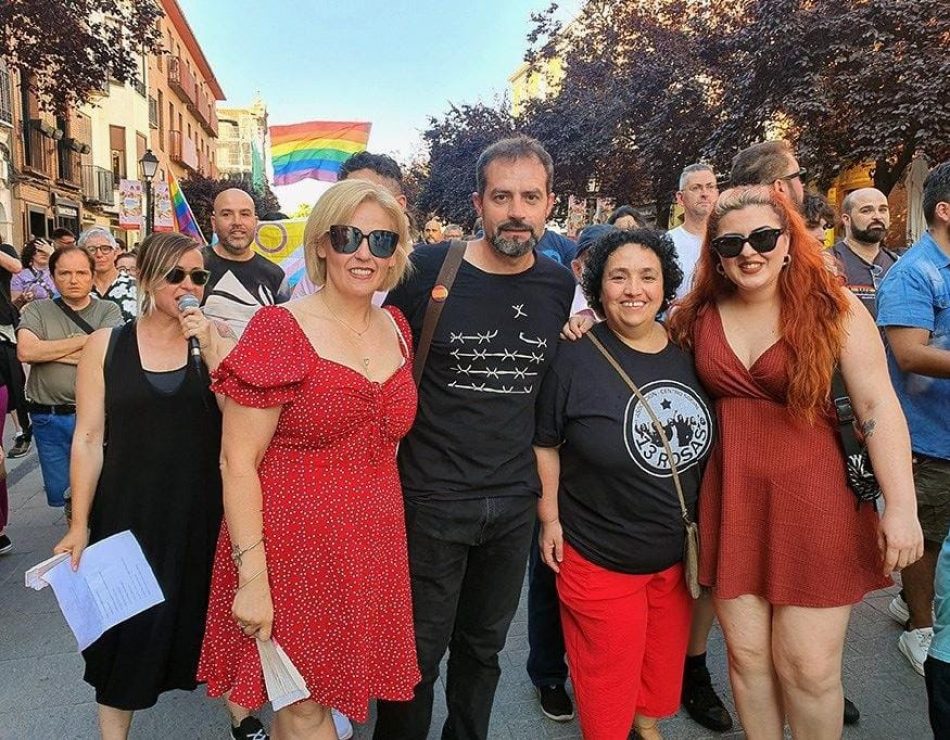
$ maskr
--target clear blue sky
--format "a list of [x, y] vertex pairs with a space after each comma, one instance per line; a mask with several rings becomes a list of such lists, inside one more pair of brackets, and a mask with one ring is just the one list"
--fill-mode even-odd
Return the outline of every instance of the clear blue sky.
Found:
[[[314, 120], [368, 120], [373, 123], [369, 150], [391, 154], [402, 162], [421, 152], [420, 135], [430, 115], [440, 115], [453, 103], [491, 101], [507, 91], [507, 77], [519, 66], [526, 50], [531, 13], [546, 8], [549, 0], [311, 0], [256, 2], [245, 0], [178, 0], [231, 105], [246, 105], [259, 90], [269, 109], [271, 125]], [[290, 186], [277, 191], [285, 210], [313, 197], [323, 188]], [[560, 12], [567, 17], [577, 11], [582, 0], [563, 0]]]

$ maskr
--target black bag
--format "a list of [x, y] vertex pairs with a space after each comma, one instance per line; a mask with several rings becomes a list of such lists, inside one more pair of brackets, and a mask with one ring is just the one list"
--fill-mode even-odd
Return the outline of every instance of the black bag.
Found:
[[874, 502], [881, 494], [880, 486], [876, 478], [866, 446], [859, 440], [854, 426], [855, 418], [850, 397], [847, 392], [840, 370], [836, 368], [832, 380], [832, 400], [837, 417], [839, 437], [845, 458], [847, 481], [857, 499], [858, 506], [864, 502]]

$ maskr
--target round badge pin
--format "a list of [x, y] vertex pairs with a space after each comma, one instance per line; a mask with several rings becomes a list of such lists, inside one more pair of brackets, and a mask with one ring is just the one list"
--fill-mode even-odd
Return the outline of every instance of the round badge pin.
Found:
[[443, 302], [447, 298], [448, 294], [448, 289], [443, 285], [439, 284], [434, 286], [431, 292], [431, 296], [433, 300], [439, 302]]

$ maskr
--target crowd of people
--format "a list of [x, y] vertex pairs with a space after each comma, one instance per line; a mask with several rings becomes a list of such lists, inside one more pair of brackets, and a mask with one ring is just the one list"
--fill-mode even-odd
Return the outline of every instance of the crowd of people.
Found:
[[[55, 548], [78, 566], [86, 546], [125, 529], [136, 535], [165, 595], [164, 602], [111, 629], [84, 652], [85, 680], [95, 688], [102, 738], [126, 739], [135, 712], [153, 706], [162, 692], [206, 684], [208, 696], [222, 698], [235, 740], [263, 740], [269, 735], [255, 712], [269, 700], [256, 641], [278, 644], [300, 673], [310, 696], [273, 713], [272, 738], [348, 738], [376, 705], [376, 740], [424, 740], [430, 732], [436, 683], [446, 654], [444, 738], [486, 739], [509, 627], [528, 576], [528, 672], [547, 718], [578, 721], [588, 739], [663, 738], [661, 720], [684, 708], [697, 723], [720, 733], [735, 725], [705, 664], [709, 633], [717, 618], [724, 634], [738, 719], [749, 738], [833, 738], [861, 715], [842, 687], [841, 669], [850, 610], [868, 593], [903, 579], [888, 612], [904, 626], [896, 648], [925, 679], [935, 737], [950, 737], [950, 162], [935, 166], [923, 186], [926, 233], [903, 255], [883, 245], [890, 223], [887, 198], [873, 187], [849, 192], [836, 214], [820, 196], [806, 192], [804, 172], [786, 141], [761, 142], [736, 154], [725, 191], [708, 164], [685, 165], [676, 196], [684, 221], [669, 232], [649, 228], [629, 205], [581, 231], [576, 243], [547, 226], [554, 203], [552, 158], [536, 140], [521, 136], [492, 143], [477, 160], [473, 201], [477, 232], [429, 218], [414, 245], [399, 166], [385, 155], [356, 153], [311, 212], [303, 237], [307, 276], [291, 289], [283, 272], [252, 249], [257, 217], [247, 192], [225, 189], [213, 202], [214, 245], [202, 248], [180, 234], [152, 234], [130, 255], [103, 227], [0, 250], [0, 381], [0, 406], [15, 411], [17, 455], [36, 443], [48, 504], [70, 507], [68, 530]], [[883, 503], [857, 499], [853, 470], [872, 471]], [[10, 551], [5, 482], [0, 481], [0, 554]], [[837, 221], [844, 236], [826, 250], [823, 232]], [[846, 434], [859, 441], [863, 455], [846, 455]]]

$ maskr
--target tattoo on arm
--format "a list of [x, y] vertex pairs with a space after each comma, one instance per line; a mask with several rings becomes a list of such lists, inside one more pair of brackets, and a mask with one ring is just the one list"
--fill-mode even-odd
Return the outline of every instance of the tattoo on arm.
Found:
[[861, 430], [865, 440], [869, 439], [873, 434], [876, 426], [876, 422], [874, 418], [864, 421], [861, 425]]

